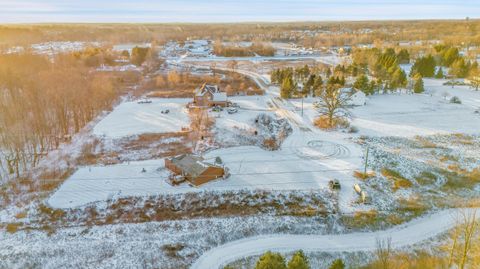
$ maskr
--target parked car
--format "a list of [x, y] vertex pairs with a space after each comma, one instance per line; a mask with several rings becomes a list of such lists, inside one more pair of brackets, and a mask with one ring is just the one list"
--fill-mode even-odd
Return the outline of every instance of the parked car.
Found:
[[223, 108], [219, 106], [214, 106], [212, 109], [212, 111], [216, 112], [220, 112], [223, 111]]
[[231, 107], [227, 109], [227, 111], [229, 114], [233, 114], [238, 112], [238, 109], [235, 107]]
[[168, 108], [167, 110], [162, 110], [161, 113], [164, 114], [168, 114], [170, 112]]
[[331, 190], [340, 190], [341, 188], [341, 186], [338, 180], [336, 179], [331, 180], [329, 182], [329, 186]]

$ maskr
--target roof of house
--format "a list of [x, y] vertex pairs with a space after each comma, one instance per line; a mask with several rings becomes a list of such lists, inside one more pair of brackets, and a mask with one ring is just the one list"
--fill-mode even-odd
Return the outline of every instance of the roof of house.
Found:
[[211, 85], [204, 83], [201, 87], [196, 89], [195, 92], [195, 96], [203, 96], [208, 92], [209, 92], [213, 95], [215, 93], [219, 93], [220, 91], [217, 85]]
[[184, 154], [170, 158], [170, 160], [174, 165], [178, 167], [186, 174], [193, 177], [196, 177], [200, 175], [206, 170], [210, 167], [215, 167], [220, 168], [222, 167], [209, 163], [205, 162], [203, 158], [200, 156], [193, 155], [187, 154]]
[[218, 93], [213, 93], [213, 98], [211, 99], [215, 102], [226, 102], [227, 100], [227, 94], [224, 92], [216, 92]]

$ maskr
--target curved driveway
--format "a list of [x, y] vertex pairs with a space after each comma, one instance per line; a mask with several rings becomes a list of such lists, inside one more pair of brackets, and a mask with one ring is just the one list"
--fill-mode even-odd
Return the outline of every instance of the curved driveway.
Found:
[[[419, 243], [428, 239], [439, 235], [447, 231], [455, 225], [458, 214], [463, 210], [466, 214], [474, 211], [471, 209], [451, 209], [441, 211], [383, 231], [328, 235], [281, 235], [281, 234], [262, 236], [258, 236], [234, 241], [214, 248], [204, 253], [191, 267], [191, 269], [214, 269], [221, 268], [229, 263], [242, 258], [261, 254], [267, 251], [290, 252], [301, 249], [306, 252], [345, 252], [368, 251], [374, 250], [378, 239], [382, 240], [391, 239], [392, 247], [398, 248]], [[480, 215], [477, 214], [477, 219], [480, 219]]]

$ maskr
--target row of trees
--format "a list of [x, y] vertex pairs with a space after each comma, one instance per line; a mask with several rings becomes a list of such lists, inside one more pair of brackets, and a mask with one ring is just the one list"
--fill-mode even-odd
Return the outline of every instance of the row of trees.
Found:
[[127, 74], [118, 77], [112, 73], [104, 73], [92, 72], [88, 63], [74, 55], [58, 55], [51, 61], [46, 57], [28, 54], [20, 55], [0, 55], [0, 175], [4, 178], [9, 174], [21, 175], [23, 171], [37, 164], [41, 156], [78, 131], [102, 111], [110, 108], [119, 95], [118, 85], [126, 80], [136, 80], [138, 76]]
[[[464, 57], [460, 55], [458, 48], [442, 45], [438, 45], [434, 47], [435, 51], [434, 55], [430, 54], [416, 59], [411, 71], [410, 76], [413, 77], [417, 74], [419, 74], [423, 77], [430, 77], [441, 78], [445, 77], [442, 67], [446, 67], [449, 68], [449, 75], [457, 78], [478, 77], [479, 71], [478, 62], [476, 61], [471, 62]], [[436, 71], [437, 66], [441, 67]]]
[[[288, 67], [283, 69], [277, 69], [272, 71], [271, 75], [271, 79], [273, 83], [280, 85], [280, 91], [282, 98], [289, 98], [301, 96], [318, 96], [323, 92], [326, 85], [333, 85], [337, 84], [341, 86], [344, 86], [346, 82], [342, 72], [334, 72], [334, 76], [329, 68], [323, 70], [327, 79], [325, 82], [322, 76], [321, 77], [320, 70], [312, 69], [305, 65], [305, 66], [297, 68]], [[342, 74], [337, 76], [336, 74]]]
[[262, 56], [274, 56], [276, 50], [271, 45], [260, 42], [255, 42], [248, 46], [226, 46], [222, 44], [222, 41], [216, 41], [214, 47], [214, 51], [215, 55], [223, 56], [228, 57], [244, 57], [253, 56], [256, 54]]
[[355, 50], [352, 55], [353, 63], [361, 68], [363, 74], [370, 74], [385, 85], [385, 88], [390, 89], [394, 89], [404, 87], [407, 85], [407, 77], [404, 71], [400, 68], [399, 64], [409, 62], [410, 57], [407, 51], [403, 49], [397, 52], [392, 47], [382, 51], [376, 48], [372, 49], [363, 49]]
[[[284, 257], [279, 253], [275, 253], [268, 251], [260, 257], [256, 264], [255, 269], [309, 269], [313, 267], [311, 267], [308, 259], [302, 251], [298, 251], [294, 253], [291, 259], [287, 263]], [[344, 269], [345, 265], [341, 259], [336, 259], [329, 267], [329, 269]], [[231, 269], [228, 265], [225, 269]]]

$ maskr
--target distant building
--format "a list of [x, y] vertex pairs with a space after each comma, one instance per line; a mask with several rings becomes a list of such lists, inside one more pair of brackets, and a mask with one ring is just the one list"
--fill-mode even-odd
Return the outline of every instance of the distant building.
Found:
[[183, 154], [175, 157], [165, 159], [165, 167], [174, 173], [174, 174], [183, 176], [188, 181], [194, 185], [198, 186], [202, 184], [206, 183], [212, 180], [223, 177], [225, 174], [225, 169], [217, 163], [211, 163], [205, 162], [203, 158], [199, 156], [187, 154]]
[[367, 98], [365, 93], [361, 91], [354, 88], [342, 88], [341, 90], [342, 94], [345, 94], [349, 96], [349, 98], [348, 105], [353, 106], [361, 106], [366, 105]]
[[200, 87], [195, 90], [194, 101], [193, 100], [194, 105], [201, 107], [206, 107], [219, 106], [226, 107], [228, 102], [227, 96], [226, 92], [222, 92], [217, 85], [209, 85], [205, 83]]

